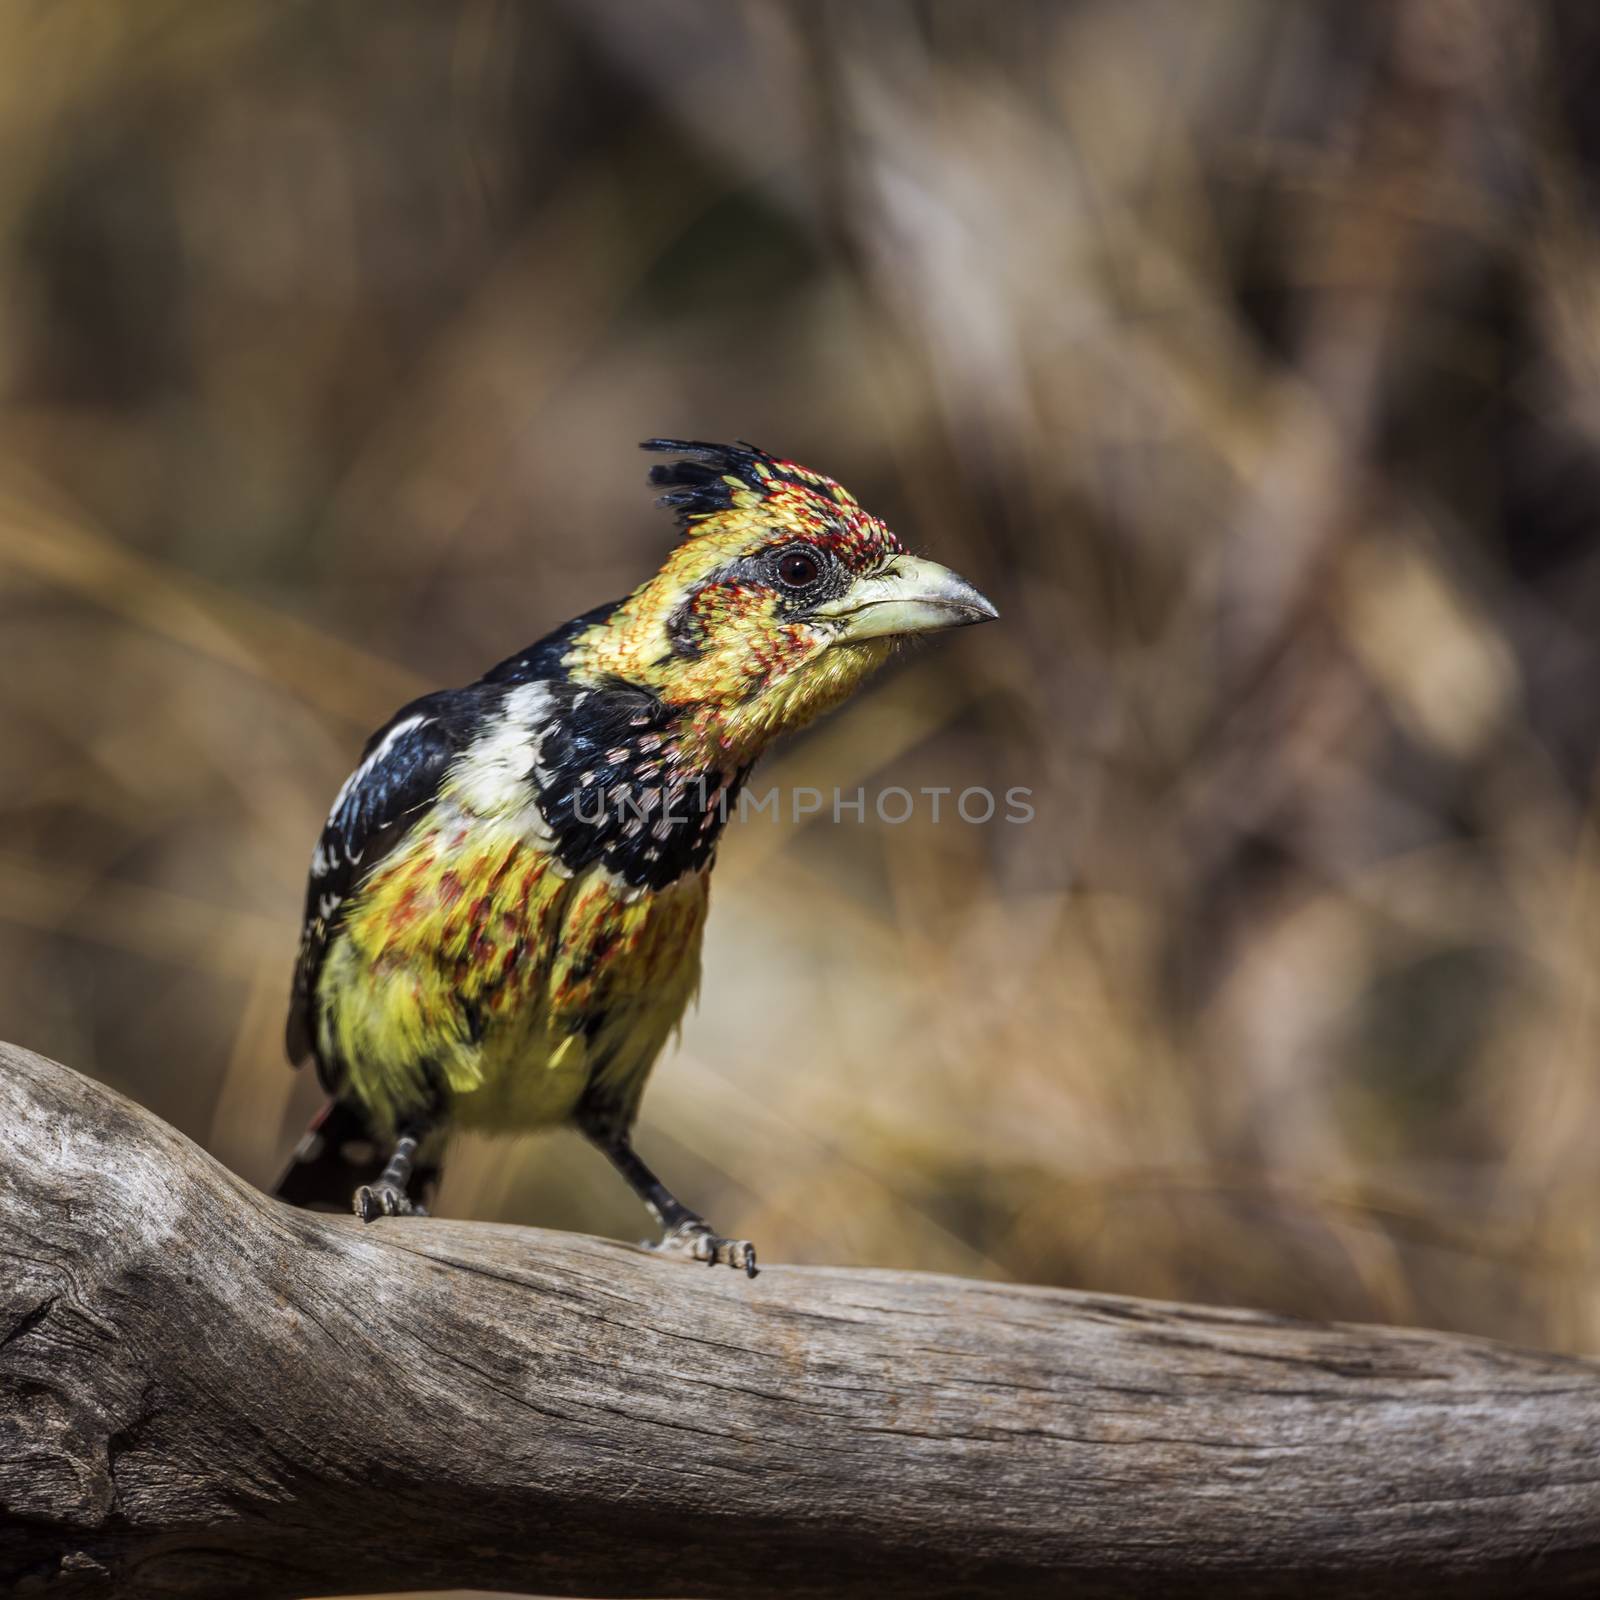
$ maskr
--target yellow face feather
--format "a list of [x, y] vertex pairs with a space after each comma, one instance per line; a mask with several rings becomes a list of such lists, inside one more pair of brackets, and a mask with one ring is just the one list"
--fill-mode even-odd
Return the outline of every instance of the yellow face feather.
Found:
[[841, 486], [790, 464], [779, 464], [806, 481], [783, 477], [758, 462], [769, 486], [759, 493], [728, 477], [728, 507], [699, 516], [658, 573], [630, 595], [608, 619], [577, 638], [564, 661], [570, 671], [594, 681], [617, 678], [649, 688], [665, 702], [685, 707], [685, 754], [729, 770], [748, 764], [778, 735], [801, 727], [846, 699], [893, 650], [892, 637], [842, 641], [836, 620], [795, 603], [761, 561], [788, 552], [815, 552], [818, 570], [835, 574], [834, 586], [842, 589], [886, 570], [905, 550], [886, 526], [863, 511]]

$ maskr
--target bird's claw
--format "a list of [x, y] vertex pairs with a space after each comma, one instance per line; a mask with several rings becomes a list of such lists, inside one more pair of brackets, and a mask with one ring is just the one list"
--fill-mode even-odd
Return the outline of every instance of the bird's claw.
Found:
[[427, 1216], [426, 1210], [422, 1205], [415, 1203], [400, 1189], [380, 1182], [372, 1185], [363, 1185], [356, 1189], [353, 1198], [353, 1210], [362, 1221], [369, 1223], [383, 1217], [412, 1216]]
[[685, 1222], [655, 1243], [646, 1242], [644, 1247], [657, 1253], [678, 1254], [713, 1266], [722, 1265], [744, 1270], [749, 1278], [754, 1278], [758, 1272], [755, 1246], [748, 1241], [727, 1238], [717, 1235], [704, 1221]]

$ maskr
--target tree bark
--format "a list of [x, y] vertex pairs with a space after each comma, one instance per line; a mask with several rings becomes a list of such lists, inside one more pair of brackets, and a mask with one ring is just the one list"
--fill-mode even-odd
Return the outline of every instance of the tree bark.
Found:
[[756, 1281], [614, 1244], [522, 1228], [421, 1219], [361, 1223], [293, 1211], [254, 1191], [165, 1124], [101, 1086], [24, 1050], [0, 1049], [0, 1593], [60, 1596], [290, 1596], [451, 1586], [590, 1596], [1106, 1595], [1529, 1596], [1600, 1593], [1600, 1366], [1437, 1333], [1309, 1324], [1284, 1318], [893, 1272], [765, 1266]]

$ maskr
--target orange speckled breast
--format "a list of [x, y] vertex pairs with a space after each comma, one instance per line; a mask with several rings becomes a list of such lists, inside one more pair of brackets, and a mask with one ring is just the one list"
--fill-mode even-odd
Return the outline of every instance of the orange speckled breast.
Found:
[[707, 872], [694, 872], [653, 893], [628, 888], [597, 867], [569, 874], [527, 832], [467, 817], [443, 801], [400, 850], [371, 876], [351, 904], [318, 982], [324, 1056], [341, 1062], [356, 1093], [387, 1126], [428, 1102], [431, 1081], [443, 1084], [453, 1120], [462, 1125], [512, 1131], [566, 1120], [592, 1081], [622, 1105], [635, 1105], [651, 1065], [696, 991], [708, 895]]

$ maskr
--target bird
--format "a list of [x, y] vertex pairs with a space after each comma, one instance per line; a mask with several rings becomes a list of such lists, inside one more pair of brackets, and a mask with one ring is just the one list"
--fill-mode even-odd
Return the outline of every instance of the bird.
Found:
[[995, 606], [952, 570], [916, 555], [836, 481], [753, 445], [652, 438], [640, 447], [667, 456], [648, 471], [680, 534], [659, 570], [623, 599], [590, 610], [461, 687], [427, 694], [403, 707], [371, 737], [330, 809], [312, 857], [285, 1037], [290, 1063], [313, 1066], [328, 1096], [273, 1191], [294, 1206], [354, 1211], [364, 1221], [426, 1213], [451, 1130], [506, 1132], [573, 1125], [615, 1166], [662, 1230], [652, 1249], [757, 1273], [754, 1244], [721, 1234], [666, 1187], [635, 1151], [631, 1134], [652, 1066], [698, 990], [710, 878], [720, 837], [753, 764], [775, 739], [841, 704], [907, 638], [996, 618]]

